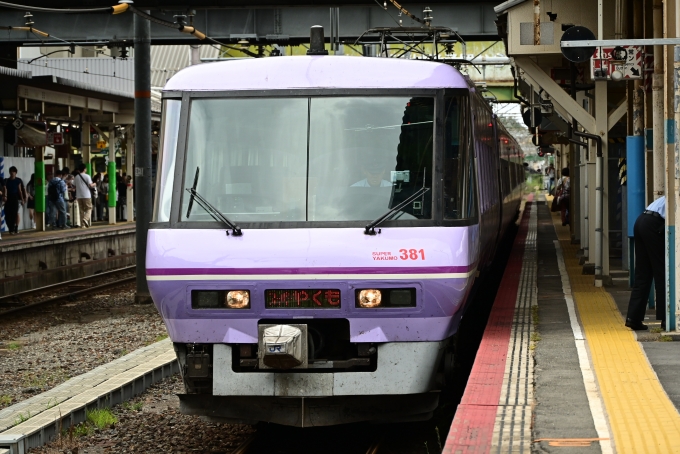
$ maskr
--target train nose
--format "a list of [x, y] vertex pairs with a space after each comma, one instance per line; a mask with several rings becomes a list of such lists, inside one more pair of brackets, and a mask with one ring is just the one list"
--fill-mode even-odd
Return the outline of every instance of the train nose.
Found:
[[307, 325], [260, 325], [260, 346], [259, 351], [260, 367], [265, 368], [288, 369], [300, 366], [306, 366], [308, 358], [307, 339]]

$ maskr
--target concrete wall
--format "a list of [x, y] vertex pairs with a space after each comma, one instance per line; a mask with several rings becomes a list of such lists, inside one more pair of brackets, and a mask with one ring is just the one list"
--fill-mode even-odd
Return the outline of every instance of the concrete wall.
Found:
[[[597, 38], [598, 28], [597, 16], [598, 10], [597, 2], [590, 0], [572, 0], [560, 2], [540, 2], [541, 41], [542, 45], [533, 45], [534, 2], [526, 1], [512, 8], [508, 13], [508, 53], [512, 56], [516, 55], [561, 54], [560, 41], [563, 33], [562, 24], [570, 24], [584, 26], [591, 30]], [[603, 5], [604, 32], [603, 39], [614, 39], [614, 20], [615, 0], [604, 0]], [[558, 17], [551, 22], [547, 12], [556, 13]], [[522, 35], [526, 39], [530, 37], [531, 44], [522, 44]], [[525, 27], [524, 34], [521, 27]]]
[[134, 225], [114, 230], [98, 231], [83, 233], [76, 237], [70, 236], [54, 236], [16, 244], [0, 244], [0, 296], [2, 296], [58, 283], [75, 278], [89, 276], [98, 272], [135, 264], [136, 243]]

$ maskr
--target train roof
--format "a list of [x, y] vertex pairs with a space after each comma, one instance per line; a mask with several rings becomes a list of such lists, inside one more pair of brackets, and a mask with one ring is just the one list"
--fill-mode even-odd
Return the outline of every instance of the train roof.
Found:
[[402, 59], [336, 56], [291, 56], [236, 60], [202, 64], [185, 68], [172, 77], [164, 87], [164, 91], [220, 91], [243, 90], [273, 90], [329, 88], [344, 89], [401, 88], [469, 88], [463, 76], [455, 69], [449, 65], [427, 61]]

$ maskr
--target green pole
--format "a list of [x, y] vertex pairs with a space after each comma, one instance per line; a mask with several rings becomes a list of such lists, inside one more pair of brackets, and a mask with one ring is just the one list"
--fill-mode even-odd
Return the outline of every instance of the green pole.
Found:
[[109, 187], [109, 195], [108, 206], [112, 208], [116, 208], [116, 166], [115, 162], [109, 162], [108, 165]]
[[44, 159], [40, 161], [35, 161], [34, 174], [35, 204], [35, 211], [38, 213], [44, 213], [46, 208], [45, 189], [45, 164]]
[[86, 163], [86, 167], [87, 173], [88, 175], [93, 176], [92, 171], [92, 165], [90, 161], [88, 160]]

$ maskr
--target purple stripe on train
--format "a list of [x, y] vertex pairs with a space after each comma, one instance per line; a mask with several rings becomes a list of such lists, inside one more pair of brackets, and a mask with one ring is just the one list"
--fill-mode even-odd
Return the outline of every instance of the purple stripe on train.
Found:
[[146, 270], [147, 276], [171, 276], [194, 275], [297, 275], [322, 274], [325, 275], [365, 274], [369, 275], [374, 274], [392, 274], [396, 275], [421, 274], [440, 274], [467, 273], [475, 269], [475, 265], [468, 266], [434, 267], [401, 267], [379, 268], [353, 267], [341, 268], [155, 268]]

